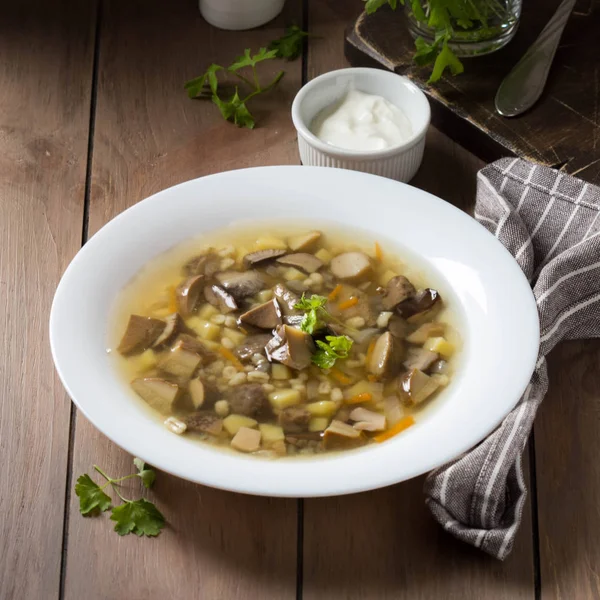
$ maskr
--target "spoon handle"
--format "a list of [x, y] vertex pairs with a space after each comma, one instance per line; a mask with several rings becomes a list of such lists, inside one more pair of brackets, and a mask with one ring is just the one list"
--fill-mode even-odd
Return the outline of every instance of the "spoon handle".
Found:
[[538, 37], [518, 63], [503, 80], [496, 94], [495, 103], [496, 109], [499, 114], [508, 117], [519, 115], [534, 105], [539, 98], [544, 88], [550, 68], [564, 28], [577, 0], [563, 0], [552, 17]]

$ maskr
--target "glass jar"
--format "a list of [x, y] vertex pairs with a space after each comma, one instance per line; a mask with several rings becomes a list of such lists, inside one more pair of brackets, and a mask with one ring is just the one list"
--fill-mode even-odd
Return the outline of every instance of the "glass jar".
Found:
[[[522, 0], [471, 0], [469, 3], [473, 9], [483, 16], [485, 21], [473, 20], [471, 26], [465, 26], [465, 23], [459, 24], [456, 19], [450, 18], [453, 32], [448, 44], [455, 54], [460, 57], [476, 56], [491, 53], [505, 46], [513, 37], [517, 29], [521, 13]], [[408, 25], [410, 33], [414, 38], [421, 37], [428, 43], [433, 43], [436, 32], [424, 22], [417, 19], [413, 12], [408, 10]], [[428, 0], [419, 0], [424, 12], [428, 16]]]

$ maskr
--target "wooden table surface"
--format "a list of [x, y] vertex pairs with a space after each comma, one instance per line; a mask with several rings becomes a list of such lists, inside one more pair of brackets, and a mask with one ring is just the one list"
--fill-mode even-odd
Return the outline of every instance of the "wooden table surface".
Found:
[[[288, 0], [283, 15], [265, 27], [247, 32], [224, 32], [210, 27], [201, 19], [195, 0], [25, 0], [0, 3], [0, 337], [0, 596], [3, 600], [74, 599], [361, 599], [600, 599], [600, 379], [598, 342], [568, 343], [557, 348], [550, 358], [551, 389], [540, 412], [528, 453], [528, 497], [522, 526], [512, 555], [503, 564], [451, 538], [434, 523], [423, 503], [422, 478], [377, 491], [338, 498], [300, 500], [251, 497], [206, 488], [160, 473], [150, 496], [167, 517], [170, 526], [156, 539], [116, 536], [108, 519], [81, 518], [73, 490], [74, 480], [96, 462], [114, 474], [131, 472], [131, 458], [99, 433], [72, 406], [53, 369], [48, 340], [48, 315], [55, 287], [64, 269], [85, 240], [115, 215], [145, 197], [175, 183], [218, 171], [265, 164], [299, 164], [295, 134], [289, 114], [290, 102], [302, 83], [327, 70], [343, 67], [343, 30], [360, 9], [360, 0]], [[210, 62], [228, 62], [246, 47], [258, 48], [281, 34], [284, 23], [302, 23], [313, 35], [301, 60], [285, 64], [286, 78], [256, 111], [261, 124], [252, 132], [225, 123], [211, 104], [187, 99], [182, 82], [202, 72]], [[476, 173], [482, 162], [432, 129], [423, 166], [413, 183], [467, 210], [472, 208]]]

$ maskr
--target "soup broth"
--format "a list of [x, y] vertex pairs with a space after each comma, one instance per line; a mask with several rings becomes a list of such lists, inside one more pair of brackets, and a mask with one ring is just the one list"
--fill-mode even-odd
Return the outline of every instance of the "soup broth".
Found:
[[260, 456], [277, 457], [350, 449], [373, 443], [382, 443], [412, 426], [429, 403], [450, 383], [460, 343], [449, 298], [438, 292], [416, 262], [388, 242], [327, 226], [318, 230], [272, 223], [235, 225], [176, 247], [148, 264], [123, 290], [117, 302], [111, 351], [129, 385], [174, 434], [192, 436], [212, 444]]

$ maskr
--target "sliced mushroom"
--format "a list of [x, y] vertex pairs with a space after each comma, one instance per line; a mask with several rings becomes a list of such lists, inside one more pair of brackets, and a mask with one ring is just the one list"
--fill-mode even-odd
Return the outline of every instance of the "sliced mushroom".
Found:
[[288, 315], [283, 317], [283, 322], [288, 325], [295, 327], [300, 327], [302, 322], [304, 319], [304, 315], [302, 314], [298, 314], [296, 315]]
[[361, 252], [347, 252], [334, 257], [331, 261], [330, 268], [335, 277], [342, 280], [351, 281], [357, 281], [364, 278], [371, 273], [372, 269], [371, 261], [367, 255]]
[[142, 352], [153, 345], [160, 336], [166, 327], [166, 323], [158, 319], [136, 315], [131, 315], [124, 334], [117, 349], [122, 355], [130, 355]]
[[206, 394], [205, 393], [205, 387], [202, 381], [198, 376], [189, 382], [188, 387], [189, 394], [193, 405], [194, 409], [198, 410], [204, 403]]
[[265, 354], [265, 347], [273, 337], [269, 334], [257, 334], [246, 337], [243, 343], [236, 348], [234, 352], [239, 359], [243, 361], [250, 359], [255, 354]]
[[390, 319], [387, 326], [389, 331], [395, 337], [401, 339], [405, 339], [408, 329], [408, 325], [406, 321], [401, 317], [397, 315], [393, 315]]
[[163, 331], [151, 346], [156, 347], [165, 344], [170, 344], [179, 333], [188, 331], [182, 318], [178, 313], [174, 313], [165, 318], [166, 325]]
[[267, 302], [251, 309], [241, 315], [238, 321], [240, 325], [248, 325], [263, 329], [273, 329], [282, 323], [282, 317], [278, 302], [275, 298]]
[[314, 432], [306, 431], [302, 432], [289, 434], [285, 436], [285, 441], [290, 444], [298, 448], [305, 448], [309, 444], [314, 444], [322, 440], [324, 435], [323, 431]]
[[312, 231], [305, 234], [290, 237], [287, 242], [290, 249], [295, 252], [305, 252], [312, 249], [320, 239], [322, 235], [320, 231]]
[[384, 378], [395, 374], [400, 362], [402, 353], [402, 342], [396, 338], [389, 331], [382, 334], [377, 340], [370, 354], [367, 366], [368, 371], [379, 378]]
[[298, 314], [298, 310], [294, 306], [299, 302], [300, 298], [294, 293], [290, 291], [287, 287], [282, 284], [277, 284], [273, 289], [273, 293], [274, 295], [280, 303], [284, 315], [294, 314]]
[[294, 369], [301, 370], [307, 367], [311, 364], [311, 357], [314, 350], [314, 343], [310, 335], [296, 328], [286, 325], [281, 325], [273, 336], [273, 339], [265, 348], [269, 360], [279, 362]]
[[328, 450], [347, 449], [357, 447], [365, 444], [367, 440], [363, 433], [350, 425], [336, 419], [335, 418], [324, 432], [323, 441], [324, 448]]
[[204, 295], [207, 301], [212, 305], [218, 308], [223, 313], [228, 313], [237, 310], [238, 306], [233, 296], [227, 292], [221, 287], [215, 284], [205, 286], [204, 291]]
[[277, 249], [265, 249], [254, 252], [245, 255], [243, 259], [243, 263], [246, 268], [252, 267], [260, 265], [262, 266], [269, 261], [273, 260], [285, 254], [287, 250]]
[[231, 389], [228, 400], [232, 413], [246, 416], [253, 417], [266, 411], [269, 405], [266, 393], [261, 384], [255, 383], [250, 384], [244, 384]]
[[393, 277], [387, 284], [385, 292], [382, 299], [382, 305], [385, 310], [391, 310], [399, 304], [408, 298], [414, 296], [416, 291], [413, 285], [406, 277], [399, 275], [400, 276]]
[[164, 414], [170, 414], [174, 403], [178, 397], [180, 392], [179, 386], [160, 378], [137, 378], [132, 381], [131, 385], [134, 391], [153, 408]]
[[413, 369], [403, 375], [399, 380], [400, 395], [403, 402], [408, 405], [414, 405], [419, 404], [432, 395], [440, 386], [440, 382], [437, 376], [431, 377], [417, 369]]
[[417, 369], [425, 372], [439, 357], [438, 354], [422, 348], [412, 349], [408, 352], [408, 357], [403, 364], [408, 370]]
[[197, 431], [206, 433], [217, 436], [223, 431], [223, 420], [211, 413], [205, 412], [196, 412], [184, 417], [183, 421], [186, 425], [188, 430]]
[[256, 452], [260, 447], [261, 435], [260, 431], [246, 427], [240, 427], [230, 443], [232, 447], [239, 451], [246, 452]]
[[200, 300], [202, 293], [205, 279], [204, 275], [197, 275], [184, 280], [176, 289], [176, 299], [178, 307], [178, 311], [184, 318], [190, 316], [196, 308]]
[[413, 322], [426, 313], [436, 307], [441, 305], [441, 297], [437, 291], [429, 288], [426, 288], [399, 304], [396, 308], [398, 314], [408, 320], [408, 322]]
[[350, 415], [350, 419], [355, 422], [353, 427], [357, 430], [362, 431], [383, 431], [386, 427], [386, 419], [385, 415], [360, 407], [353, 409]]
[[183, 341], [178, 341], [161, 359], [158, 365], [161, 370], [181, 378], [190, 378], [201, 362], [201, 356], [187, 347]]
[[183, 268], [184, 273], [189, 276], [204, 275], [208, 277], [212, 277], [220, 269], [221, 259], [218, 255], [211, 251], [208, 251], [207, 253], [194, 257], [185, 264]]
[[242, 272], [232, 271], [228, 271], [216, 274], [216, 278], [227, 291], [238, 301], [242, 300], [247, 297], [254, 295], [264, 287], [264, 282], [259, 272], [251, 270]]
[[217, 355], [202, 342], [191, 335], [182, 333], [178, 337], [175, 344], [180, 343], [183, 349], [200, 355], [204, 364], [208, 364], [217, 359]]
[[283, 429], [285, 433], [299, 433], [307, 430], [311, 415], [309, 411], [304, 406], [289, 406], [281, 411], [278, 418], [279, 424]]
[[431, 365], [430, 369], [430, 373], [435, 374], [444, 374], [446, 375], [451, 372], [450, 366], [448, 362], [444, 360], [439, 360]]
[[313, 255], [308, 253], [296, 253], [294, 254], [289, 254], [277, 259], [278, 263], [290, 266], [297, 268], [306, 273], [311, 274], [319, 270], [323, 266], [323, 262]]

